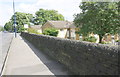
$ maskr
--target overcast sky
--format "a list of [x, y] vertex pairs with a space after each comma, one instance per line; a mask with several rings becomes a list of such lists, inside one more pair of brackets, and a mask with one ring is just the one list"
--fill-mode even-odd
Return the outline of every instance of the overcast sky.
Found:
[[[52, 9], [56, 10], [65, 17], [65, 20], [73, 21], [74, 18], [73, 15], [79, 13], [80, 11], [79, 5], [80, 5], [81, 0], [15, 0], [14, 1], [15, 1], [15, 8], [17, 12], [23, 12], [27, 13], [36, 14], [34, 13], [40, 9], [40, 8], [47, 9]], [[13, 6], [12, 2], [13, 4], [13, 0], [5, 0], [0, 0], [0, 25], [4, 25], [5, 23], [9, 21], [9, 20], [13, 14], [13, 7], [11, 6]]]

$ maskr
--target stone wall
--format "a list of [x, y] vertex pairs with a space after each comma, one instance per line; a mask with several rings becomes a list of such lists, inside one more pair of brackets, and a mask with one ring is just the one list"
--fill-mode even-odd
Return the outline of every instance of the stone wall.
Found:
[[25, 33], [21, 33], [22, 38], [23, 37], [30, 42], [41, 51], [42, 51], [58, 61], [63, 64], [73, 72], [78, 75], [118, 75], [118, 52], [120, 51], [120, 47], [119, 49], [118, 46], [110, 46], [102, 44], [98, 44], [86, 42], [75, 41], [73, 40], [63, 39], [55, 37], [48, 36], [42, 35], [31, 34]]

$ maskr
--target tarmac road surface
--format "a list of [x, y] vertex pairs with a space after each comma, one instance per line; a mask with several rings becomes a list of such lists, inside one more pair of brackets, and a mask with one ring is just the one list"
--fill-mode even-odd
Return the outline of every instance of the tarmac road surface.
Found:
[[13, 37], [13, 33], [5, 32], [0, 32], [0, 72], [1, 72], [4, 61], [8, 50]]

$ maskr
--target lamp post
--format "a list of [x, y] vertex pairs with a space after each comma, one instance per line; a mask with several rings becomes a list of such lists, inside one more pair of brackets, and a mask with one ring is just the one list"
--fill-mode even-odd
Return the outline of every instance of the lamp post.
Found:
[[13, 9], [14, 17], [13, 15], [14, 21], [14, 26], [15, 38], [17, 37], [16, 32], [16, 18], [15, 11], [15, 7], [14, 0], [13, 1]]

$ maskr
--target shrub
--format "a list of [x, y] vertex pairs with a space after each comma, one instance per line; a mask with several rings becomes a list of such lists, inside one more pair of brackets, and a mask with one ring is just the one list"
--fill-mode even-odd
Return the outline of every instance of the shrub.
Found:
[[21, 28], [18, 28], [17, 32], [20, 33], [20, 32], [24, 32], [26, 29], [23, 27], [19, 27]]
[[115, 40], [116, 42], [120, 42], [120, 40]]
[[91, 37], [86, 37], [85, 36], [84, 41], [95, 42], [98, 40], [93, 36], [89, 36]]
[[111, 42], [102, 41], [101, 44], [110, 44]]
[[44, 35], [57, 36], [58, 34], [58, 30], [54, 28], [48, 28], [44, 30], [43, 33]]

